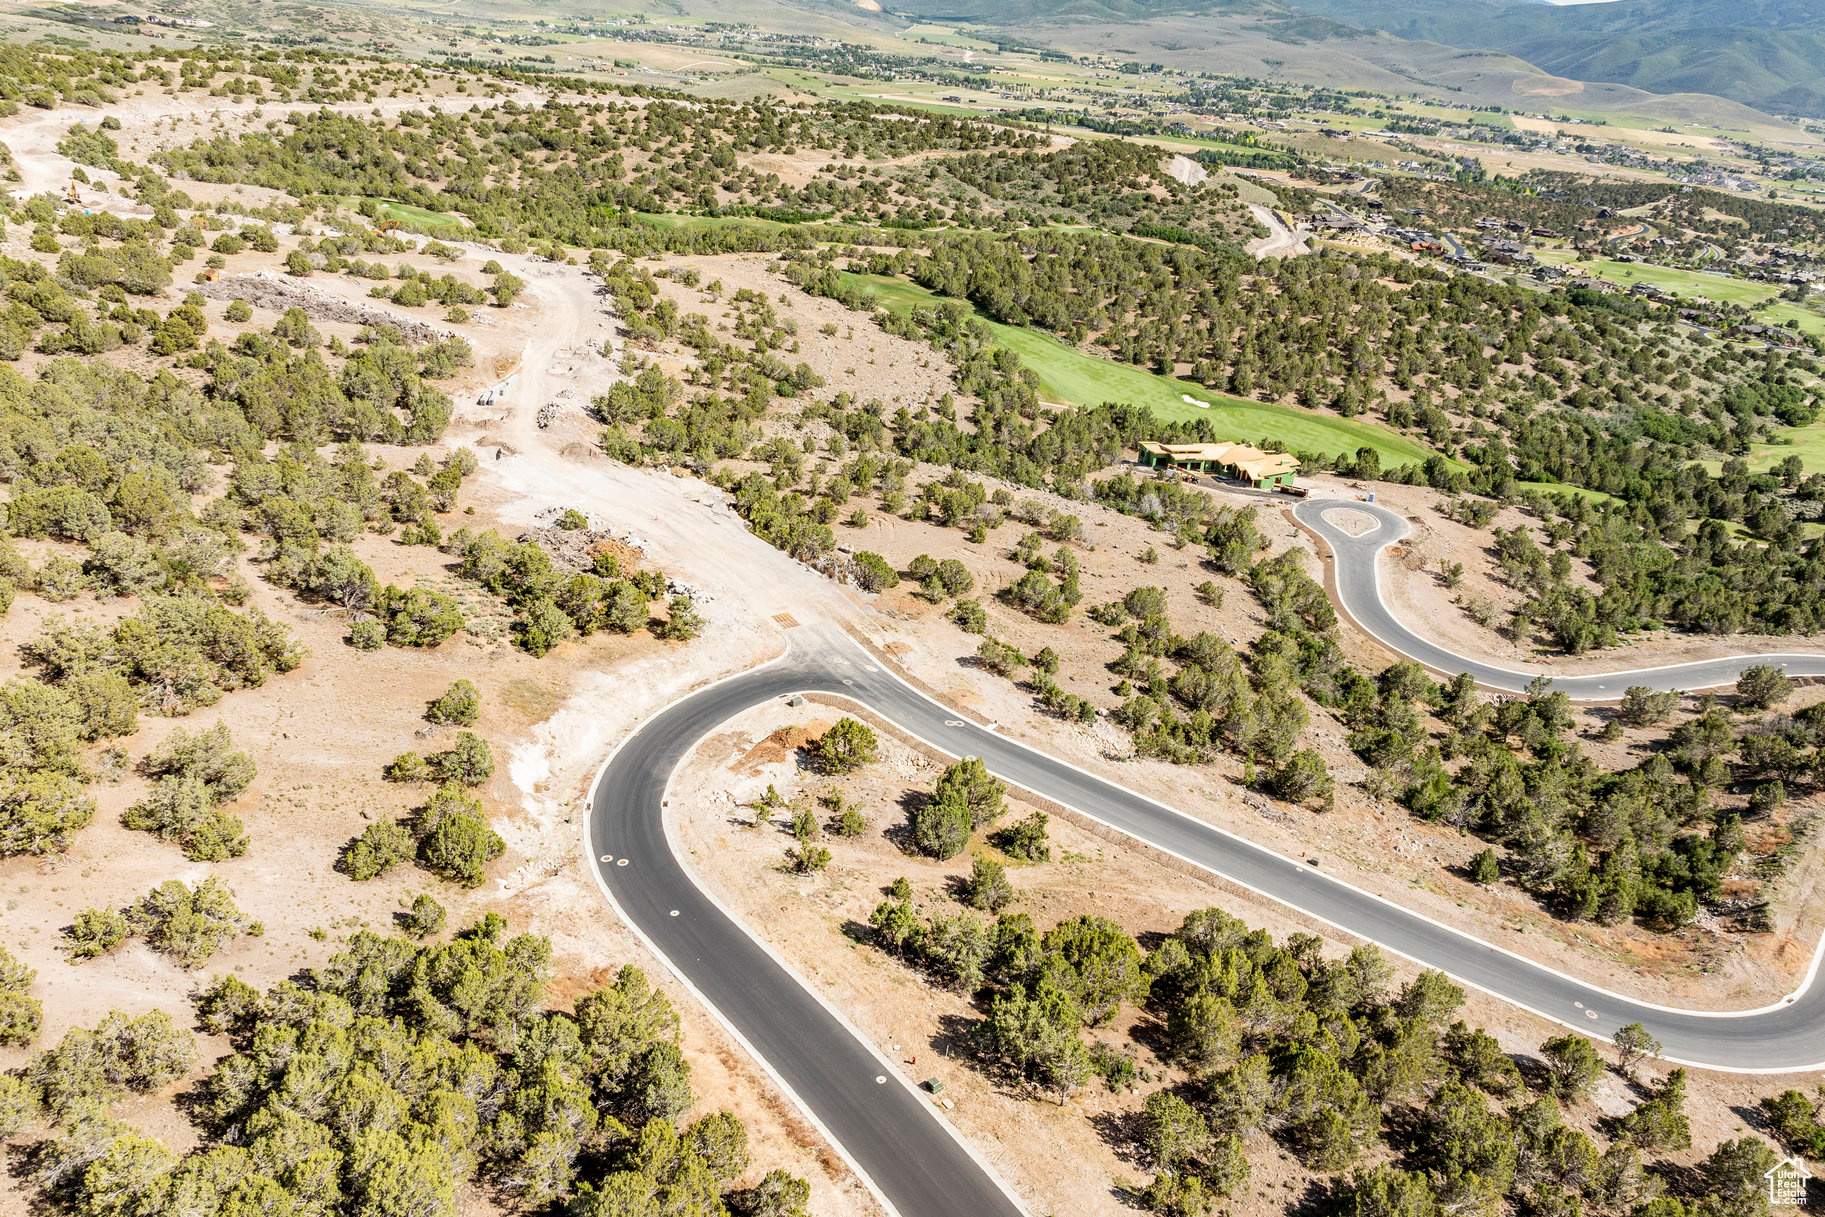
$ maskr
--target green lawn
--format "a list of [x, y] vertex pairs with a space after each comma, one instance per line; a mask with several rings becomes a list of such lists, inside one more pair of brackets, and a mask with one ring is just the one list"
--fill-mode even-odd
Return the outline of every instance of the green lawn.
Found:
[[673, 229], [710, 229], [743, 226], [777, 229], [788, 227], [783, 222], [752, 216], [737, 215], [715, 216], [706, 216], [681, 213], [652, 213], [636, 212], [632, 215], [640, 222], [655, 227]]
[[[998, 44], [964, 34], [949, 26], [935, 23], [919, 23], [899, 32], [898, 38], [902, 41], [917, 45], [921, 39], [929, 43], [971, 48], [979, 50], [998, 51]], [[981, 66], [986, 70], [989, 65], [985, 63]]]
[[1700, 297], [1718, 303], [1737, 304], [1754, 310], [1763, 321], [1825, 336], [1825, 316], [1796, 304], [1775, 300], [1780, 290], [1774, 285], [1717, 274], [1636, 263], [1623, 263], [1602, 257], [1581, 263], [1571, 250], [1547, 249], [1535, 251], [1539, 261], [1567, 266], [1574, 271], [1626, 286], [1636, 283], [1649, 283], [1684, 297]]
[[[435, 212], [412, 205], [376, 198], [379, 214], [378, 219], [396, 219], [403, 225], [407, 224], [430, 228], [445, 227], [467, 227], [469, 222], [463, 217], [455, 214]], [[340, 205], [352, 210], [358, 207], [361, 199], [357, 196], [339, 196]]]
[[[820, 89], [820, 96], [835, 99], [865, 102], [874, 105], [884, 105], [955, 117], [982, 114], [984, 109], [968, 105], [919, 100], [917, 91], [919, 87], [916, 82], [909, 82], [903, 86], [901, 82], [871, 82], [854, 85], [830, 85]], [[972, 91], [960, 89], [952, 91], [958, 96]]]
[[411, 205], [393, 202], [382, 202], [380, 209], [384, 218], [398, 219], [402, 224], [412, 224], [430, 227], [467, 227], [467, 221], [461, 216], [437, 212]]
[[1587, 262], [1577, 260], [1577, 255], [1570, 250], [1549, 249], [1534, 251], [1540, 261], [1565, 265], [1576, 273], [1586, 274], [1625, 286], [1644, 282], [1684, 296], [1698, 296], [1719, 303], [1731, 303], [1753, 308], [1778, 295], [1778, 289], [1768, 284], [1732, 278], [1724, 275], [1637, 263], [1624, 263], [1606, 258], [1594, 258]]
[[796, 89], [815, 92], [828, 86], [832, 81], [824, 77], [814, 75], [799, 70], [771, 65], [764, 65], [760, 70], [762, 74]]
[[1609, 493], [1583, 487], [1554, 482], [1524, 481], [1517, 483], [1524, 489], [1551, 495], [1562, 494], [1569, 494], [1588, 499], [1599, 504], [1610, 501], [1613, 497]]
[[1769, 304], [1759, 310], [1763, 317], [1776, 324], [1814, 335], [1825, 336], [1825, 315], [1789, 301]]
[[[1799, 456], [1807, 472], [1825, 472], [1825, 421], [1806, 426], [1785, 429], [1776, 433], [1777, 442], [1754, 445], [1743, 459], [1752, 472], [1765, 472], [1789, 456]], [[1700, 462], [1714, 474], [1721, 469], [1723, 461]]]
[[1473, 129], [1477, 127], [1486, 127], [1494, 130], [1506, 132], [1513, 132], [1517, 129], [1511, 117], [1504, 114], [1474, 113], [1468, 116], [1469, 124]]
[[[1105, 401], [1124, 401], [1145, 405], [1158, 417], [1175, 421], [1196, 418], [1207, 419], [1220, 439], [1258, 444], [1265, 439], [1280, 442], [1290, 449], [1344, 456], [1366, 445], [1379, 452], [1384, 468], [1419, 463], [1435, 453], [1426, 446], [1382, 426], [1217, 394], [1200, 386], [1080, 352], [1039, 331], [986, 321], [1002, 344], [1015, 352], [1039, 377], [1042, 399], [1069, 404], [1095, 405]], [[883, 308], [903, 310], [938, 302], [942, 298], [904, 281], [852, 274], [846, 278], [873, 291]], [[1211, 404], [1208, 409], [1184, 401], [1182, 394]]]

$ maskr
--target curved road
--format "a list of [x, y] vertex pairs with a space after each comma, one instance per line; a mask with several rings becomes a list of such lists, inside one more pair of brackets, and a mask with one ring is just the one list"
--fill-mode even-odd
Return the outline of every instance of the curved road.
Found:
[[[903, 1217], [1009, 1217], [1027, 1210], [898, 1069], [695, 882], [676, 856], [665, 826], [665, 794], [672, 776], [692, 746], [720, 725], [750, 707], [812, 691], [842, 695], [949, 756], [979, 756], [996, 776], [1334, 927], [1542, 1016], [1602, 1038], [1635, 1021], [1661, 1042], [1668, 1061], [1751, 1074], [1825, 1069], [1825, 986], [1814, 985], [1818, 954], [1797, 993], [1758, 1011], [1717, 1012], [1677, 1009], [1624, 997], [1481, 940], [1012, 740], [913, 689], [833, 626], [792, 629], [783, 658], [686, 695], [647, 720], [609, 756], [594, 784], [584, 831], [595, 875], [619, 913], [776, 1079], [893, 1212]], [[1295, 514], [1334, 547], [1338, 590], [1349, 613], [1386, 644], [1442, 672], [1468, 671], [1492, 688], [1520, 691], [1535, 674], [1466, 661], [1410, 632], [1389, 613], [1376, 588], [1375, 565], [1380, 549], [1406, 535], [1406, 521], [1384, 506], [1341, 500], [1307, 500]], [[1825, 674], [1823, 656], [1760, 656], [1558, 680], [1574, 698], [1613, 699], [1629, 683], [1664, 688], [1726, 683], [1748, 662], [1780, 662], [1796, 673]], [[1380, 522], [1374, 531], [1355, 538], [1324, 518], [1340, 507], [1366, 512]]]
[[1645, 235], [1650, 232], [1650, 227], [1645, 223], [1640, 223], [1634, 230], [1619, 232], [1611, 236], [1605, 240], [1604, 245], [1613, 245]]
[[[1333, 553], [1336, 592], [1343, 608], [1361, 629], [1394, 651], [1448, 677], [1466, 671], [1485, 687], [1504, 692], [1524, 692], [1531, 681], [1543, 676], [1576, 701], [1617, 701], [1631, 685], [1663, 690], [1691, 690], [1731, 685], [1746, 666], [1768, 663], [1783, 668], [1789, 676], [1825, 676], [1825, 654], [1770, 654], [1730, 656], [1655, 667], [1579, 675], [1558, 675], [1545, 668], [1508, 669], [1459, 655], [1413, 631], [1397, 619], [1380, 594], [1377, 561], [1382, 550], [1404, 538], [1410, 530], [1406, 518], [1384, 505], [1353, 500], [1313, 498], [1299, 503], [1292, 512], [1300, 523], [1323, 538]], [[1373, 529], [1355, 536], [1324, 518], [1330, 512], [1344, 510], [1363, 513], [1375, 520]]]
[[[647, 720], [613, 752], [595, 781], [586, 818], [586, 845], [596, 877], [619, 913], [792, 1097], [890, 1210], [904, 1217], [1013, 1217], [1028, 1211], [891, 1063], [816, 995], [778, 957], [696, 885], [675, 854], [664, 823], [665, 793], [676, 768], [703, 737], [746, 709], [798, 693], [825, 692], [858, 697], [898, 720], [906, 705], [882, 694], [898, 689], [906, 700], [924, 700], [898, 681], [885, 678], [878, 664], [838, 631], [799, 628], [785, 657], [685, 696]], [[913, 721], [929, 728], [929, 714]]]

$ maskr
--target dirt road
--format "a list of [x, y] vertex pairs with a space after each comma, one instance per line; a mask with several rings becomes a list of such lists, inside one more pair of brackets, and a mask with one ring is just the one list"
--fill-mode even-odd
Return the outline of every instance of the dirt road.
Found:
[[[616, 339], [608, 298], [596, 294], [599, 282], [574, 267], [559, 266], [531, 256], [494, 255], [529, 284], [527, 294], [540, 320], [505, 394], [490, 405], [462, 404], [453, 432], [467, 431], [487, 477], [515, 501], [505, 514], [530, 525], [544, 514], [572, 506], [599, 522], [637, 534], [639, 546], [672, 576], [700, 591], [699, 606], [724, 642], [714, 647], [691, 648], [686, 661], [729, 671], [778, 648], [778, 615], [861, 623], [865, 612], [846, 590], [749, 533], [722, 491], [694, 477], [631, 468], [602, 456], [596, 448], [601, 426], [586, 413], [590, 397], [608, 390], [618, 363], [601, 352]], [[559, 407], [546, 429], [536, 423], [541, 406], [554, 403]]]
[[[615, 743], [664, 705], [693, 687], [761, 663], [784, 647], [784, 621], [861, 621], [865, 612], [848, 591], [769, 546], [749, 532], [721, 491], [696, 478], [632, 468], [603, 457], [597, 445], [601, 425], [587, 415], [588, 400], [612, 385], [620, 362], [602, 352], [620, 350], [610, 303], [593, 276], [534, 257], [489, 253], [529, 285], [496, 334], [476, 333], [478, 362], [508, 387], [485, 405], [473, 390], [460, 399], [448, 441], [469, 444], [481, 460], [479, 482], [496, 518], [511, 526], [545, 523], [566, 507], [583, 511], [594, 524], [626, 535], [652, 564], [691, 589], [707, 622], [702, 639], [605, 670], [577, 674], [570, 697], [511, 752], [507, 766], [524, 814], [498, 827], [529, 860], [499, 884], [498, 896], [524, 902], [538, 924], [560, 926], [614, 918], [582, 868], [579, 830], [572, 820], [591, 776]], [[878, 1217], [875, 1200], [760, 1070], [705, 1014], [694, 1032], [724, 1067], [769, 1095], [769, 1109], [820, 1162], [810, 1176], [817, 1211], [852, 1217]], [[540, 408], [556, 402], [560, 408], [539, 428]], [[673, 998], [694, 1006], [682, 989]], [[644, 965], [663, 972], [656, 958]]]
[[[268, 101], [264, 108], [258, 100], [235, 102], [199, 94], [151, 93], [122, 99], [105, 107], [62, 107], [51, 110], [28, 108], [0, 123], [0, 142], [12, 151], [22, 179], [10, 191], [21, 200], [43, 192], [62, 196], [77, 165], [55, 147], [77, 122], [95, 130], [103, 117], [115, 117], [121, 128], [109, 132], [129, 161], [143, 162], [156, 150], [177, 146], [233, 128], [248, 130], [281, 113], [279, 104]], [[364, 115], [394, 115], [429, 104], [420, 96], [283, 107], [284, 114], [294, 109]], [[491, 108], [507, 100], [536, 105], [542, 97], [535, 89], [520, 89], [496, 99], [449, 97], [436, 100], [439, 107], [449, 113]], [[80, 188], [83, 206], [122, 214], [151, 215], [150, 208], [97, 189]], [[86, 176], [118, 192], [120, 176], [106, 169], [85, 165]]]
[[1304, 235], [1293, 233], [1271, 209], [1257, 204], [1249, 204], [1249, 210], [1256, 220], [1269, 229], [1269, 236], [1254, 239], [1245, 245], [1245, 251], [1259, 259], [1270, 257], [1294, 257], [1310, 253]]

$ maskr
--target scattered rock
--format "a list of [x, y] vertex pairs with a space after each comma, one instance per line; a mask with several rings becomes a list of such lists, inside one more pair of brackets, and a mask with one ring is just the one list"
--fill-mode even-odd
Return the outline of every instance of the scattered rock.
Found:
[[299, 281], [263, 270], [245, 274], [229, 276], [197, 286], [196, 290], [208, 298], [244, 301], [253, 306], [281, 312], [295, 306], [314, 319], [372, 326], [388, 326], [398, 330], [406, 342], [416, 345], [438, 341], [451, 335], [451, 331], [389, 311], [344, 300]]
[[1618, 1118], [1633, 1110], [1634, 1103], [1615, 1079], [1605, 1078], [1601, 1084], [1592, 1091], [1592, 1103], [1603, 1115], [1613, 1118]]
[[614, 553], [625, 575], [637, 567], [641, 555], [639, 550], [618, 541], [611, 531], [586, 528], [569, 530], [551, 526], [531, 529], [519, 535], [517, 541], [537, 544], [551, 556], [554, 564], [572, 573], [593, 571], [596, 554], [606, 552]]

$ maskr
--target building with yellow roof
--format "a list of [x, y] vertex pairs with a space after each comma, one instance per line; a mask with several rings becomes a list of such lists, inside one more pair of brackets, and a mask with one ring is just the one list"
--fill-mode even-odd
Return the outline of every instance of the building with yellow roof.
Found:
[[1246, 444], [1224, 443], [1164, 444], [1148, 441], [1138, 445], [1141, 464], [1151, 467], [1167, 467], [1208, 473], [1246, 482], [1257, 488], [1270, 488], [1292, 484], [1298, 468], [1298, 458], [1286, 453], [1269, 453]]

